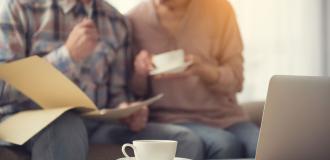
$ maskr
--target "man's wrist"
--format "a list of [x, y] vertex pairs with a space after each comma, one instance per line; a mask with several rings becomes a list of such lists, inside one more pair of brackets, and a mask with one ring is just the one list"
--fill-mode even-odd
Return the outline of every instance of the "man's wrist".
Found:
[[77, 61], [77, 57], [74, 56], [72, 49], [70, 49], [70, 46], [69, 48], [67, 44], [66, 44], [62, 47], [65, 49], [68, 56], [72, 61], [76, 62]]
[[68, 50], [65, 46], [64, 44], [63, 46], [53, 51], [44, 57], [50, 62], [59, 61], [62, 63], [64, 62], [68, 63], [72, 63], [72, 59]]

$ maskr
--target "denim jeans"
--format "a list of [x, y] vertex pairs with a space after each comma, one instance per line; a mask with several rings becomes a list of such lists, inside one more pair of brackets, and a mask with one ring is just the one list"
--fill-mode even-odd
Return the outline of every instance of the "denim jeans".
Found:
[[[203, 144], [199, 137], [190, 130], [186, 128], [174, 125], [154, 123], [149, 123], [143, 131], [136, 133], [131, 131], [125, 126], [120, 124], [104, 123], [87, 123], [78, 116], [72, 113], [65, 113], [37, 135], [32, 138], [25, 146], [31, 153], [31, 160], [87, 160], [88, 146], [89, 142], [97, 144], [117, 144], [130, 143], [134, 140], [145, 139], [170, 140], [174, 140], [178, 141], [177, 156], [198, 160], [203, 160]], [[89, 140], [86, 132], [90, 132], [89, 135]], [[90, 124], [96, 124], [97, 128]]]
[[170, 124], [152, 123], [148, 123], [145, 129], [140, 132], [134, 132], [130, 131], [128, 127], [120, 124], [108, 124], [104, 123], [91, 135], [90, 140], [91, 143], [100, 144], [117, 144], [121, 145], [125, 143], [132, 143], [132, 141], [137, 140], [174, 140], [178, 141], [177, 152], [176, 156], [179, 157], [187, 158], [195, 160], [203, 160], [203, 144], [200, 138], [192, 131], [184, 127], [179, 126]]
[[56, 120], [29, 141], [24, 145], [31, 153], [31, 159], [34, 160], [87, 160], [88, 142], [86, 129], [83, 120], [79, 116], [69, 112], [63, 115]]
[[255, 158], [256, 149], [259, 133], [259, 128], [255, 125], [246, 121], [245, 123], [241, 123], [237, 124], [225, 129], [218, 128], [212, 127], [206, 125], [195, 123], [190, 123], [178, 124], [187, 128], [188, 128], [194, 132], [200, 137], [204, 144], [204, 148], [205, 152], [204, 155], [204, 159], [219, 159], [242, 158]]

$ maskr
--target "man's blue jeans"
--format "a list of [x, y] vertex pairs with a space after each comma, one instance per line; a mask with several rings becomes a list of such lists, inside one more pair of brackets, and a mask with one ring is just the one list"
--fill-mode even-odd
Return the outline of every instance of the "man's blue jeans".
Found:
[[203, 155], [204, 149], [203, 143], [199, 137], [192, 131], [184, 127], [179, 126], [170, 124], [154, 123], [148, 123], [145, 129], [140, 132], [136, 133], [129, 130], [129, 128], [123, 125], [119, 124], [103, 124], [94, 132], [90, 138], [90, 143], [103, 144], [117, 144], [121, 145], [125, 143], [132, 143], [132, 141], [145, 139], [150, 140], [174, 140], [178, 141], [177, 152], [176, 156], [179, 157], [187, 158], [195, 160], [203, 160]]
[[188, 128], [194, 132], [200, 137], [204, 144], [204, 148], [205, 152], [204, 155], [204, 159], [218, 159], [241, 158], [254, 158], [255, 156], [257, 144], [259, 133], [259, 128], [252, 123], [246, 122], [237, 124], [225, 129], [211, 127], [206, 125], [195, 123], [190, 123], [178, 124], [187, 128]]
[[[103, 144], [117, 144], [130, 143], [134, 140], [143, 139], [153, 139], [176, 140], [180, 143], [178, 145], [177, 156], [181, 157], [190, 158], [196, 160], [203, 160], [203, 144], [199, 137], [190, 130], [186, 128], [169, 124], [149, 123], [145, 129], [138, 133], [131, 132], [126, 126], [120, 124], [104, 123], [100, 124], [95, 122], [97, 129], [88, 123], [84, 122], [79, 116], [72, 113], [65, 113], [37, 135], [30, 140], [25, 146], [32, 154], [31, 160], [86, 160], [88, 151], [88, 140], [90, 143]], [[89, 140], [88, 136], [87, 132], [89, 132]]]
[[25, 146], [31, 153], [32, 157], [30, 158], [33, 160], [86, 160], [88, 151], [88, 141], [87, 132], [83, 121], [78, 115], [68, 112], [63, 115], [56, 120], [43, 130], [37, 135], [32, 138]]

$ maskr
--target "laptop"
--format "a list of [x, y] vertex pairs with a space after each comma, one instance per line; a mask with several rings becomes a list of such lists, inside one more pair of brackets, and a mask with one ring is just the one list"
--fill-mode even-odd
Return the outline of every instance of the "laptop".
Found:
[[259, 139], [256, 156], [256, 160], [330, 160], [330, 78], [322, 77], [285, 76], [274, 76], [271, 80], [269, 86], [263, 117]]

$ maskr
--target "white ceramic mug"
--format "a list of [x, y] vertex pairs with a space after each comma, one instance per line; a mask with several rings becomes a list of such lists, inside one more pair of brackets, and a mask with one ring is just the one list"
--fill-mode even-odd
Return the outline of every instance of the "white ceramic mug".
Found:
[[152, 60], [155, 67], [159, 69], [175, 67], [183, 65], [185, 62], [184, 51], [182, 50], [176, 50], [172, 51], [156, 55], [153, 56]]
[[136, 160], [172, 160], [175, 158], [177, 146], [177, 141], [163, 140], [137, 140], [132, 142], [134, 143], [132, 144], [124, 144], [122, 147], [122, 151], [124, 155], [126, 158], [130, 158], [128, 154], [126, 152], [126, 148], [128, 147], [133, 149], [135, 157]]

